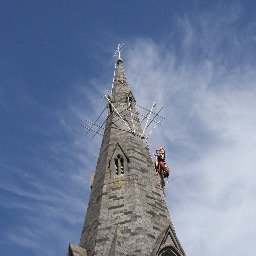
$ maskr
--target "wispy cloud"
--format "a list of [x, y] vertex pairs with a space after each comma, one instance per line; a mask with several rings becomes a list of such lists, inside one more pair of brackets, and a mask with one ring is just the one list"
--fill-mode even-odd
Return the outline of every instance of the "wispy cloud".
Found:
[[[164, 38], [157, 41], [147, 38], [134, 38], [127, 41], [127, 46], [124, 52], [124, 63], [127, 77], [139, 105], [150, 108], [155, 99], [157, 106], [164, 106], [165, 123], [150, 136], [149, 143], [152, 150], [160, 146], [167, 147], [167, 160], [172, 169], [171, 182], [166, 191], [168, 203], [178, 235], [187, 254], [192, 256], [221, 254], [230, 255], [245, 255], [252, 256], [255, 249], [255, 219], [256, 209], [254, 201], [255, 193], [255, 146], [256, 108], [255, 37], [255, 22], [248, 23], [244, 27], [244, 12], [239, 4], [229, 6], [219, 5], [212, 10], [189, 15], [176, 16], [176, 25], [171, 27]], [[24, 160], [14, 161], [3, 161], [0, 166], [1, 170], [0, 190], [1, 188], [0, 205], [11, 217], [13, 211], [17, 214], [1, 231], [1, 239], [7, 238], [10, 244], [16, 244], [34, 255], [56, 255], [56, 246], [61, 254], [65, 254], [68, 242], [78, 242], [82, 226], [86, 205], [90, 191], [89, 186], [90, 172], [95, 168], [100, 144], [100, 136], [91, 140], [81, 126], [86, 124], [85, 118], [94, 121], [105, 106], [104, 99], [100, 98], [111, 85], [113, 70], [109, 71], [110, 66], [108, 61], [106, 65], [92, 80], [81, 77], [68, 86], [72, 94], [64, 96], [65, 105], [60, 108], [42, 106], [23, 88], [14, 95], [6, 89], [0, 89], [1, 106], [10, 113], [16, 113], [20, 105], [26, 108], [35, 109], [42, 122], [38, 124], [28, 119], [22, 128], [29, 134], [29, 139], [22, 143], [26, 156]], [[6, 94], [10, 97], [15, 97], [17, 105], [8, 105]], [[97, 55], [94, 60], [102, 63], [102, 56]], [[102, 51], [106, 46], [102, 44], [96, 45]], [[111, 35], [111, 39], [118, 37]]]
[[[256, 213], [256, 208], [254, 203], [256, 174], [255, 173], [256, 163], [255, 159], [256, 137], [255, 133], [256, 121], [255, 109], [256, 105], [256, 76], [255, 69], [250, 50], [252, 42], [252, 34], [246, 30], [242, 31], [244, 37], [240, 36], [236, 27], [240, 22], [242, 10], [236, 6], [227, 13], [219, 12], [205, 13], [198, 18], [192, 17], [178, 17], [178, 28], [183, 36], [183, 41], [176, 51], [177, 46], [171, 43], [169, 48], [146, 39], [136, 40], [129, 49], [126, 64], [128, 77], [137, 97], [137, 101], [144, 106], [150, 106], [153, 99], [165, 107], [166, 123], [155, 134], [151, 141], [151, 145], [153, 149], [163, 145], [167, 148], [167, 160], [172, 167], [171, 184], [167, 187], [168, 203], [178, 230], [178, 234], [185, 249], [189, 255], [215, 255], [219, 253], [237, 255], [241, 254], [252, 255], [255, 248], [252, 241], [255, 236], [256, 227], [254, 217]], [[237, 249], [234, 244], [242, 248]]]

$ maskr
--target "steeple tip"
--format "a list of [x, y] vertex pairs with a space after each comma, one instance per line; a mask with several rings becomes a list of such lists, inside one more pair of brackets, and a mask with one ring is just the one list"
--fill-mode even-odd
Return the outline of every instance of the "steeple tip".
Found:
[[115, 62], [118, 64], [123, 63], [123, 60], [121, 59], [119, 59]]

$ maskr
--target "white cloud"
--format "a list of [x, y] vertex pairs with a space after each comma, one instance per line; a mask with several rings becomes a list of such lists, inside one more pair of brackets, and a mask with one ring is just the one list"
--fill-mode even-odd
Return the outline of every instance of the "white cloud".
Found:
[[[214, 21], [214, 30], [210, 29], [213, 22], [206, 15], [204, 21], [197, 21], [203, 29], [202, 33], [210, 35], [204, 37], [204, 41], [200, 41], [203, 52], [193, 57], [190, 51], [197, 51], [195, 44], [202, 34], [193, 32], [198, 28], [188, 18], [182, 23], [185, 27], [186, 39], [182, 47], [186, 48], [184, 57], [180, 60], [174, 45], [167, 49], [149, 40], [141, 39], [129, 45], [126, 63], [126, 72], [130, 83], [135, 93], [138, 104], [149, 107], [154, 99], [161, 105], [165, 106], [166, 121], [164, 126], [154, 134], [151, 143], [153, 149], [163, 145], [167, 148], [167, 158], [173, 169], [171, 184], [167, 187], [168, 201], [180, 239], [188, 255], [247, 255], [252, 256], [255, 250], [256, 228], [255, 218], [256, 212], [255, 202], [256, 159], [256, 117], [255, 113], [256, 105], [256, 92], [255, 88], [256, 80], [255, 68], [248, 58], [248, 63], [233, 62], [229, 55], [239, 53], [237, 57], [243, 61], [248, 52], [240, 56], [250, 35], [241, 39], [235, 32], [227, 35], [225, 30], [232, 29], [233, 24], [238, 18], [239, 13], [236, 9], [230, 16]], [[221, 42], [225, 39], [231, 41], [235, 38], [235, 46], [226, 52], [226, 48], [221, 48]]]
[[[246, 28], [238, 30], [236, 26], [242, 12], [238, 4], [228, 10], [219, 6], [216, 10], [191, 17], [187, 16], [177, 17], [177, 24], [166, 33], [165, 43], [157, 43], [152, 40], [140, 38], [126, 44], [124, 63], [127, 77], [139, 105], [150, 108], [155, 99], [158, 107], [164, 106], [165, 123], [150, 136], [150, 145], [152, 150], [160, 146], [167, 147], [167, 159], [173, 170], [167, 190], [167, 200], [179, 238], [187, 254], [193, 256], [222, 254], [238, 256], [243, 255], [252, 256], [256, 248], [254, 241], [256, 237], [255, 222], [255, 162], [256, 92], [255, 87], [256, 79], [253, 49], [255, 42], [255, 24], [251, 24]], [[32, 155], [37, 164], [31, 163], [36, 172], [28, 171], [29, 175], [25, 177], [18, 177], [21, 182], [17, 184], [6, 178], [0, 185], [3, 190], [17, 197], [10, 206], [8, 200], [1, 201], [1, 205], [25, 212], [24, 216], [20, 216], [23, 228], [13, 222], [9, 231], [4, 234], [12, 241], [22, 246], [38, 249], [55, 247], [42, 235], [47, 234], [50, 239], [56, 236], [55, 244], [65, 252], [68, 242], [79, 238], [89, 191], [88, 185], [90, 173], [95, 167], [99, 150], [100, 137], [92, 141], [81, 126], [86, 124], [85, 119], [95, 120], [104, 107], [104, 100], [99, 100], [105, 89], [110, 89], [112, 71], [100, 70], [99, 78], [88, 81], [82, 79], [75, 82], [72, 86], [73, 94], [68, 96], [67, 104], [62, 110], [55, 113], [47, 109], [40, 111], [54, 115], [56, 123], [47, 125], [48, 131], [32, 128], [38, 134], [55, 137], [46, 146], [50, 156], [42, 157], [41, 152]], [[39, 105], [24, 94], [20, 95], [24, 102], [29, 101], [33, 103], [33, 107]], [[19, 176], [24, 170], [7, 170]], [[78, 233], [73, 233], [75, 224], [79, 229]], [[21, 234], [23, 238], [19, 239], [17, 234]]]

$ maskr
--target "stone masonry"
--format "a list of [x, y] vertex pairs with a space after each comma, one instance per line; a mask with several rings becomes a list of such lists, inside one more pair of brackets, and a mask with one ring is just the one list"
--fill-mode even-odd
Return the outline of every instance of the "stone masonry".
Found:
[[[71, 245], [68, 255], [109, 256], [130, 256], [141, 255], [145, 256], [156, 255], [167, 255], [186, 256], [177, 238], [166, 204], [162, 189], [159, 184], [154, 167], [145, 138], [143, 137], [138, 112], [136, 108], [136, 102], [125, 76], [122, 59], [117, 59], [113, 88], [111, 93], [108, 97], [109, 105], [109, 110], [102, 142], [93, 182], [91, 184], [91, 192], [83, 229], [79, 246]], [[80, 247], [82, 252], [77, 252]]]

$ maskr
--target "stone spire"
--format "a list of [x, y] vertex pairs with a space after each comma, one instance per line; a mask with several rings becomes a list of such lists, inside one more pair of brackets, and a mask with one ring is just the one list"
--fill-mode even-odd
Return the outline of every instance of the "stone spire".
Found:
[[115, 65], [115, 72], [114, 76], [112, 92], [112, 96], [116, 96], [116, 97], [120, 96], [124, 96], [131, 91], [128, 84], [124, 70], [123, 63], [124, 62], [120, 59], [118, 59]]
[[149, 152], [149, 149], [143, 136], [135, 99], [127, 82], [122, 61], [119, 53], [119, 57], [116, 62], [114, 79], [111, 94], [107, 96], [109, 110], [97, 164], [93, 181], [91, 184], [91, 192], [83, 229], [79, 246], [71, 245], [69, 246], [70, 255], [81, 255], [95, 256], [102, 255], [106, 256], [157, 255], [165, 255], [186, 256], [179, 242], [173, 227], [163, 194], [163, 191], [156, 176], [153, 162]]

